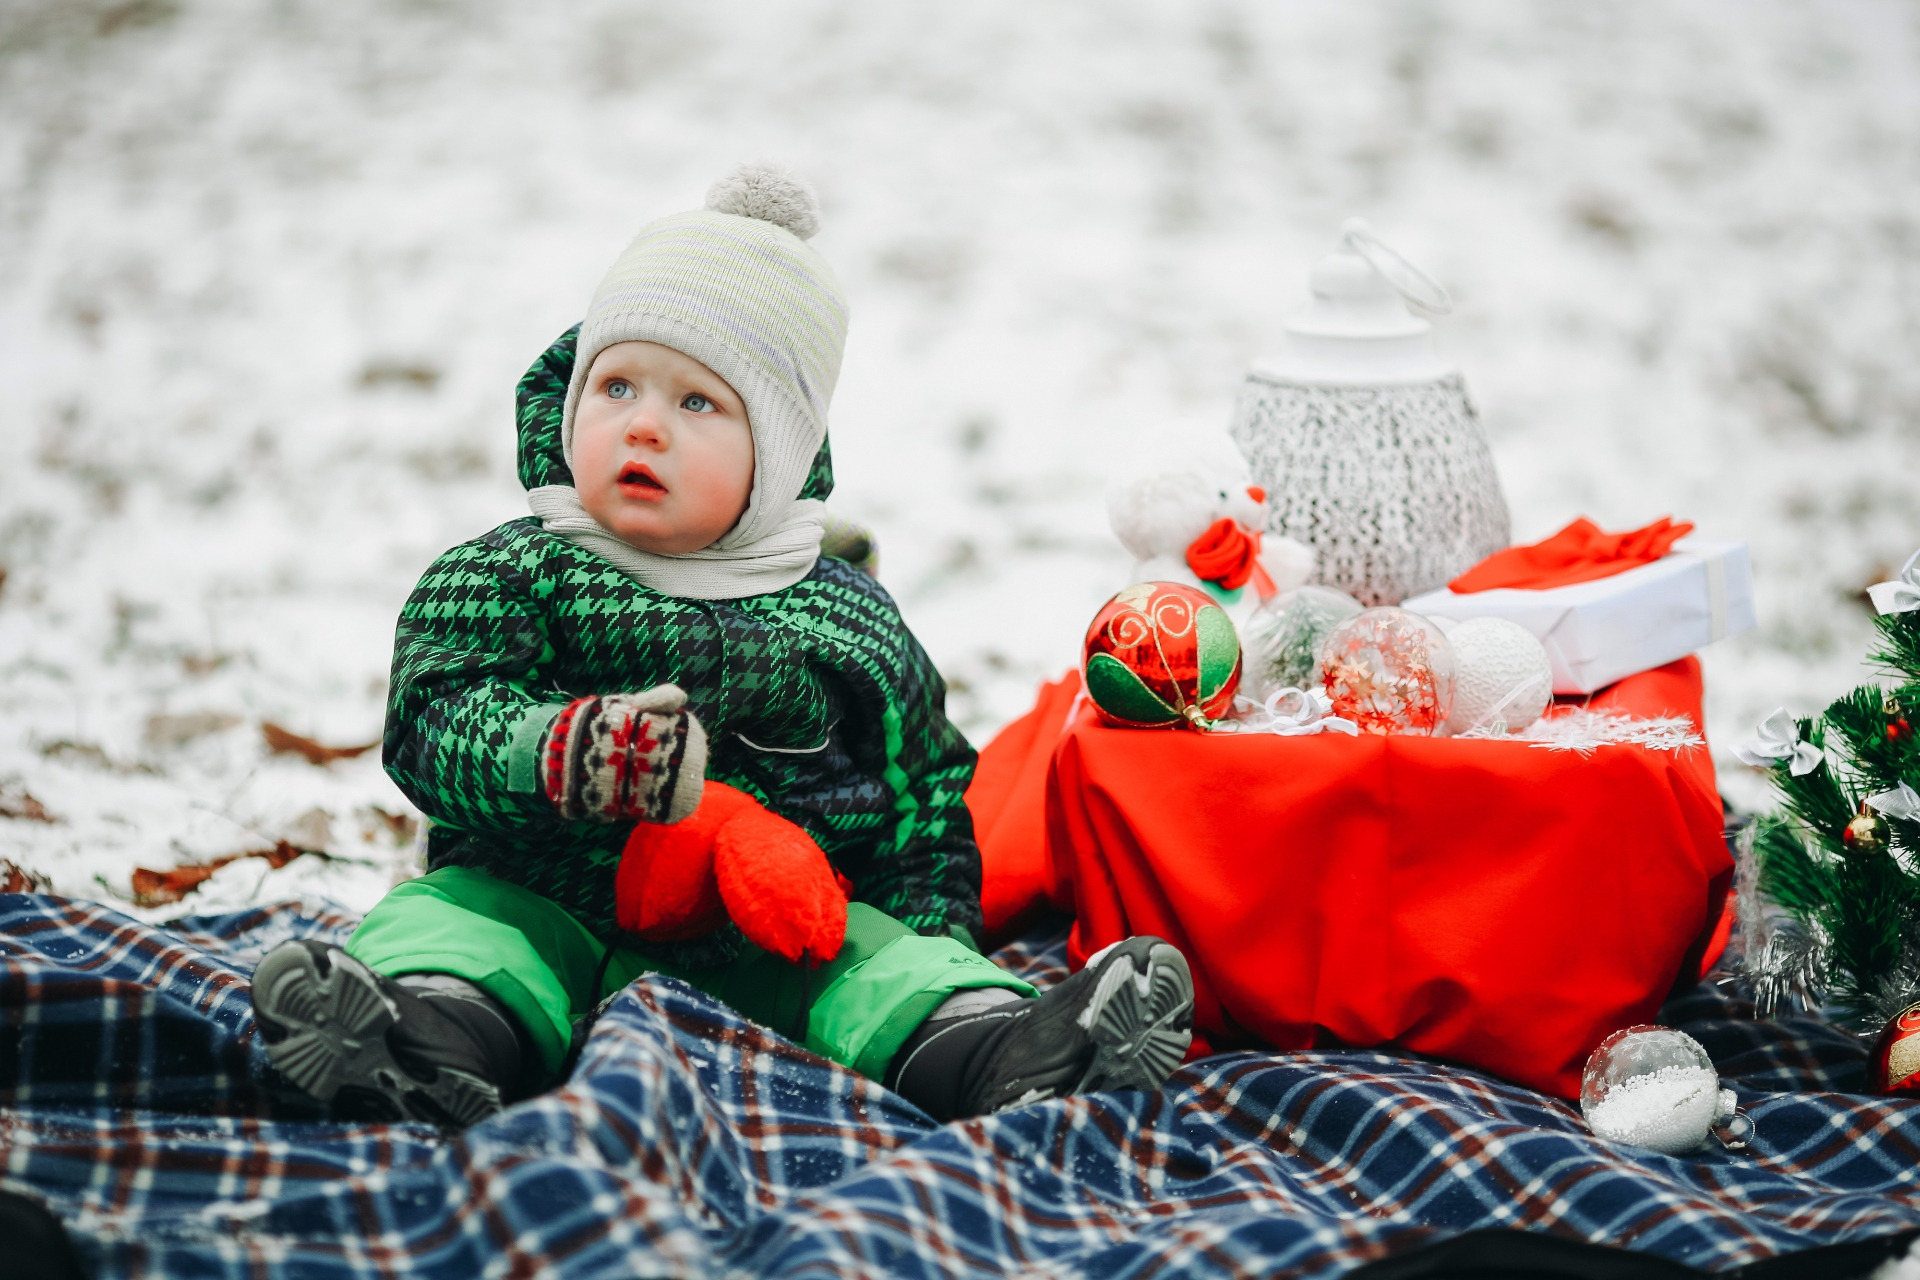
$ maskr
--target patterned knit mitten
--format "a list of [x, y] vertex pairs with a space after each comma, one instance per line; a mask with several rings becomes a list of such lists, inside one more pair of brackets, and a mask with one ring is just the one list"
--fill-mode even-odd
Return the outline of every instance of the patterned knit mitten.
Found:
[[542, 788], [563, 818], [611, 823], [625, 819], [674, 824], [694, 812], [701, 799], [707, 756], [706, 732], [685, 706], [686, 696], [676, 685], [664, 684], [640, 693], [587, 697], [574, 700], [551, 722], [542, 750]]

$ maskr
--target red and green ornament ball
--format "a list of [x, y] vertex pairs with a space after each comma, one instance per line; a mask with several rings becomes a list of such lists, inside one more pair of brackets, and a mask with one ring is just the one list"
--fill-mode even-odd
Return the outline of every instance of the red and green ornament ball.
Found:
[[1920, 1095], [1920, 1000], [1908, 1005], [1885, 1025], [1871, 1055], [1869, 1077], [1871, 1087], [1875, 1092], [1893, 1095]]
[[1233, 622], [1205, 592], [1181, 584], [1151, 581], [1130, 586], [1113, 597], [1096, 613], [1085, 638], [1083, 672], [1088, 693], [1106, 724], [1134, 728], [1208, 728], [1230, 708], [1241, 677], [1241, 650]]

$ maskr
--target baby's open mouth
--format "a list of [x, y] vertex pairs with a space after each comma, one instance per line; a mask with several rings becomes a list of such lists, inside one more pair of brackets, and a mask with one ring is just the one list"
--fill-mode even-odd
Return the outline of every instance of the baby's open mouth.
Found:
[[638, 463], [627, 463], [618, 476], [617, 483], [621, 488], [637, 490], [643, 492], [662, 493], [666, 492], [666, 488], [648, 468]]

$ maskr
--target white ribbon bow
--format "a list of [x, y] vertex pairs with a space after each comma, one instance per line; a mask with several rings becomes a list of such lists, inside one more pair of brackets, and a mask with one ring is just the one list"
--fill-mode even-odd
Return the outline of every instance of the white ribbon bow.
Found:
[[1872, 585], [1867, 590], [1876, 611], [1883, 616], [1920, 609], [1920, 551], [1916, 551], [1905, 564], [1896, 579]]
[[1892, 789], [1865, 798], [1865, 804], [1886, 816], [1920, 823], [1920, 792], [1916, 792], [1909, 784], [1902, 782]]
[[1228, 722], [1235, 731], [1273, 734], [1279, 736], [1303, 736], [1332, 731], [1357, 736], [1359, 732], [1357, 723], [1331, 714], [1331, 700], [1321, 691], [1287, 687], [1272, 693], [1261, 704], [1236, 696], [1233, 721]]
[[1792, 776], [1803, 776], [1818, 767], [1823, 758], [1823, 751], [1812, 744], [1798, 740], [1798, 725], [1784, 708], [1777, 708], [1759, 724], [1754, 738], [1734, 749], [1735, 757], [1748, 765], [1764, 768], [1772, 767], [1782, 760], [1790, 760], [1789, 771]]

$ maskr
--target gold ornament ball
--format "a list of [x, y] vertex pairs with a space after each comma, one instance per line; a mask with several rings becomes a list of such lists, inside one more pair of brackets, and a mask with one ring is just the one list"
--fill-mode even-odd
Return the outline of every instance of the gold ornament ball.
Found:
[[1890, 837], [1888, 825], [1881, 816], [1863, 808], [1848, 824], [1843, 833], [1843, 842], [1849, 854], [1871, 855], [1883, 852], [1888, 848]]

